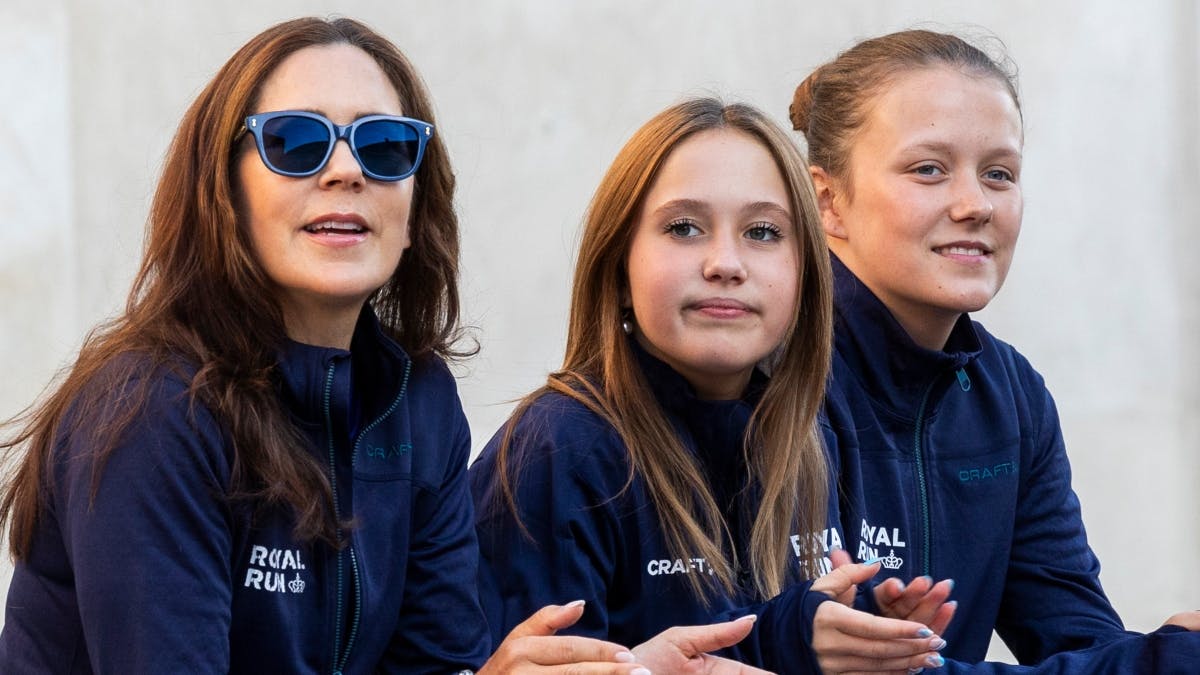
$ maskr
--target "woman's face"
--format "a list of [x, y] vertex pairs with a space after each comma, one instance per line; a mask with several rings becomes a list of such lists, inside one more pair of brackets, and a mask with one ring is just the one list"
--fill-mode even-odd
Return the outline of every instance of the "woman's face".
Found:
[[[289, 337], [321, 345], [331, 323], [353, 321], [370, 294], [389, 281], [409, 243], [408, 221], [415, 178], [387, 183], [366, 177], [346, 142], [338, 141], [327, 164], [313, 176], [289, 177], [272, 172], [262, 162], [250, 134], [246, 134], [236, 168], [243, 222], [247, 226], [255, 255], [278, 290]], [[397, 92], [373, 58], [357, 47], [339, 44], [304, 48], [287, 57], [263, 84], [254, 113], [298, 109], [320, 113], [336, 124], [348, 124], [367, 114], [404, 115]]]
[[718, 129], [698, 133], [678, 145], [668, 156], [654, 180], [637, 217], [627, 263], [631, 304], [640, 343], [686, 378], [702, 399], [735, 399], [743, 393], [755, 364], [777, 348], [792, 323], [798, 292], [797, 233], [784, 180], [768, 150], [754, 138], [740, 131]]
[[1023, 206], [1020, 178], [1023, 139], [1020, 114], [1002, 81], [946, 67], [934, 67], [901, 74], [869, 103], [871, 113], [852, 141], [846, 178], [833, 179], [814, 167], [823, 220], [831, 249], [887, 306], [919, 345], [941, 350], [958, 315], [983, 308], [999, 290], [1007, 274], [1020, 228]]

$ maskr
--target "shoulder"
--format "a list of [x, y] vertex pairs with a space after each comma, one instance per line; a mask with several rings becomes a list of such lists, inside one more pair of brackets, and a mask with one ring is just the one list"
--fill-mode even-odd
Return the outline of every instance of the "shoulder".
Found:
[[595, 481], [597, 486], [617, 482], [623, 485], [628, 476], [629, 462], [625, 445], [617, 431], [610, 423], [580, 400], [558, 392], [542, 392], [535, 395], [499, 429], [488, 443], [471, 469], [475, 481], [491, 481], [497, 472], [501, 447], [509, 436], [508, 467], [516, 467], [522, 483], [528, 484], [565, 478], [581, 479], [587, 482]]
[[448, 427], [466, 427], [466, 422], [458, 392], [456, 379], [445, 361], [432, 353], [412, 359], [407, 371], [407, 381], [403, 383], [406, 389], [404, 393], [413, 421], [445, 432]]
[[1004, 372], [1012, 382], [1014, 389], [1018, 389], [1027, 395], [1032, 394], [1040, 397], [1046, 395], [1045, 379], [1032, 365], [1027, 358], [1009, 343], [994, 336], [979, 321], [971, 321], [982, 344], [982, 351], [977, 362], [979, 366], [993, 372]]
[[549, 445], [558, 450], [579, 458], [591, 458], [601, 460], [623, 459], [626, 453], [624, 444], [613, 425], [581, 400], [558, 392], [545, 392], [535, 398], [521, 416], [515, 420], [514, 439], [525, 444], [538, 444]]

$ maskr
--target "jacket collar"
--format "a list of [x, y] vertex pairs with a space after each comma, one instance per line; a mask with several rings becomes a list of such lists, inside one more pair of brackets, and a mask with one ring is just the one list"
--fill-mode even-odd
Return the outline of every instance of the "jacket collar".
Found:
[[629, 337], [630, 344], [652, 393], [689, 448], [712, 470], [723, 471], [741, 464], [743, 437], [753, 411], [765, 390], [770, 379], [759, 369], [754, 370], [746, 390], [740, 399], [717, 401], [699, 399], [690, 383], [666, 363], [653, 356], [642, 347], [635, 338]]
[[325, 419], [325, 404], [328, 399], [335, 416], [345, 418], [353, 429], [361, 417], [371, 418], [389, 405], [405, 383], [405, 375], [410, 359], [401, 347], [385, 334], [373, 310], [367, 304], [363, 309], [356, 325], [349, 350], [309, 345], [286, 339], [280, 347], [277, 374], [281, 393], [289, 409], [302, 423], [319, 424]]
[[[835, 323], [834, 333], [835, 365], [832, 378], [854, 377], [871, 397], [885, 403], [898, 412], [913, 413], [935, 380], [946, 373], [964, 368], [982, 352], [982, 346], [974, 324], [965, 312], [958, 318], [943, 350], [930, 350], [916, 344], [883, 303], [835, 256], [835, 255], [830, 254], [833, 267]], [[846, 368], [838, 368], [837, 360], [844, 361]]]

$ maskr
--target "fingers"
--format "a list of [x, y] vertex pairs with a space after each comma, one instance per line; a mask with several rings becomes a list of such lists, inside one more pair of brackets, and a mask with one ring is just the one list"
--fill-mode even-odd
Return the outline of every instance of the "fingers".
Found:
[[585, 604], [584, 600], [577, 600], [565, 605], [551, 605], [544, 607], [517, 626], [508, 635], [505, 640], [529, 636], [546, 636], [553, 635], [559, 630], [569, 627], [579, 620], [583, 613]]
[[833, 548], [829, 554], [832, 564], [832, 569], [836, 569], [847, 564], [853, 564], [852, 556], [846, 550], [839, 548]]
[[743, 664], [739, 662], [724, 658], [710, 655], [703, 656], [703, 665], [700, 672], [704, 675], [773, 675], [767, 671]]
[[927, 624], [930, 629], [937, 635], [942, 635], [946, 630], [952, 621], [958, 605], [957, 601], [950, 601], [939, 607], [933, 618]]
[[737, 644], [750, 633], [757, 617], [753, 614], [731, 621], [709, 625], [674, 627], [662, 632], [651, 640], [660, 639], [665, 640], [686, 656], [691, 657], [700, 655]]
[[[903, 605], [910, 607], [907, 612], [895, 614], [894, 618], [901, 618], [928, 625], [933, 621], [939, 610], [947, 601], [953, 589], [953, 580], [944, 580], [931, 586], [931, 581], [927, 576], [913, 581], [905, 592], [903, 601], [898, 603], [892, 607]], [[919, 595], [921, 587], [926, 590]]]
[[843, 564], [813, 582], [812, 589], [823, 593], [843, 604], [848, 605], [853, 601], [853, 597], [857, 584], [868, 581], [881, 569], [877, 561], [870, 564], [862, 563], [857, 564], [849, 563]]
[[478, 675], [548, 675], [555, 672], [564, 675], [650, 675], [650, 671], [636, 662], [634, 655], [620, 645], [591, 638], [568, 636], [545, 636], [529, 635], [514, 637], [511, 632], [485, 665], [478, 671]]
[[649, 671], [635, 662], [635, 658], [629, 650], [617, 644], [591, 638], [553, 635], [557, 631], [572, 625], [583, 615], [584, 601], [576, 601], [565, 605], [544, 607], [512, 630], [480, 671], [478, 675], [543, 674], [559, 672], [572, 675], [650, 675]]
[[915, 622], [879, 617], [850, 609], [835, 603], [822, 603], [818, 609], [814, 622], [813, 648], [823, 669], [828, 672], [895, 670], [906, 671], [911, 668], [934, 667], [934, 663], [941, 665], [941, 658], [936, 652], [945, 646], [945, 642], [926, 627]]

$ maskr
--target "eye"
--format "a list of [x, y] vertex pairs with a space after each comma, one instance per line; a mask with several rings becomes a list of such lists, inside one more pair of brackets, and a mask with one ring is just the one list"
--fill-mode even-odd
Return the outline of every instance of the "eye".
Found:
[[693, 220], [685, 219], [677, 219], [670, 222], [663, 228], [666, 233], [679, 238], [688, 238], [700, 234], [700, 230]]
[[756, 241], [773, 241], [782, 238], [782, 231], [777, 225], [767, 222], [753, 224], [745, 233], [744, 236], [749, 239]]
[[1000, 168], [991, 168], [984, 172], [984, 178], [990, 181], [1014, 183], [1015, 182], [1015, 178], [1014, 174], [1006, 169]]
[[933, 177], [944, 175], [944, 171], [940, 167], [935, 164], [928, 163], [919, 165], [913, 168], [912, 172], [920, 176]]

